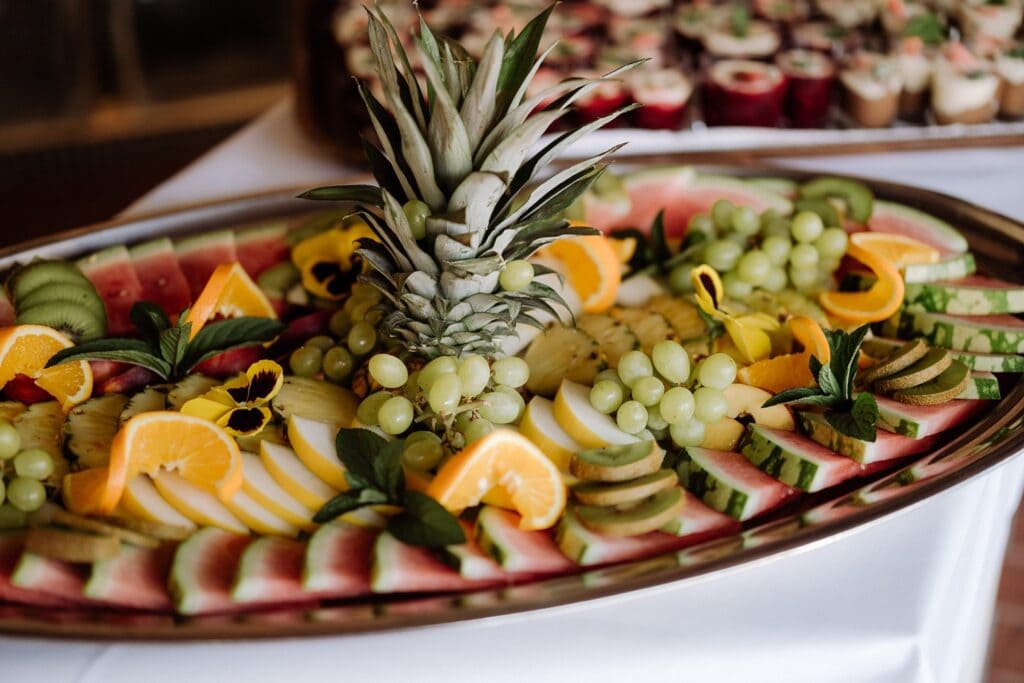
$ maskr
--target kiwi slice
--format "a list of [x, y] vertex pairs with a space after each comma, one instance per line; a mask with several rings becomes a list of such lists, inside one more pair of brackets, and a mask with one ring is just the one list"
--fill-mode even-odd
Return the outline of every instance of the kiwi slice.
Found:
[[921, 385], [937, 377], [952, 365], [953, 359], [947, 350], [938, 348], [930, 348], [923, 357], [902, 371], [878, 381], [874, 385], [878, 391], [890, 392], [907, 389]]
[[916, 339], [899, 347], [886, 356], [875, 365], [866, 369], [862, 377], [864, 382], [870, 383], [890, 377], [908, 368], [920, 360], [927, 354], [929, 347], [921, 339]]
[[34, 306], [28, 309], [18, 311], [16, 319], [17, 324], [34, 324], [48, 326], [61, 332], [77, 343], [98, 339], [104, 335], [106, 328], [106, 321], [97, 317], [87, 309], [64, 301], [49, 301]]
[[816, 214], [822, 219], [824, 226], [838, 226], [842, 225], [839, 213], [833, 205], [826, 199], [819, 197], [805, 197], [797, 200], [794, 204], [794, 213], [808, 211]]
[[635, 479], [655, 472], [661, 468], [664, 452], [653, 439], [634, 443], [580, 451], [572, 456], [569, 466], [570, 474], [584, 480], [606, 482], [620, 482]]
[[34, 289], [17, 302], [17, 311], [24, 311], [51, 301], [58, 301], [85, 308], [98, 319], [106, 322], [106, 314], [104, 304], [91, 283], [61, 283], [57, 282], [44, 285]]
[[678, 515], [683, 509], [685, 502], [682, 489], [676, 485], [630, 506], [611, 507], [586, 505], [576, 507], [575, 512], [580, 522], [586, 527], [599, 534], [618, 537], [639, 535], [660, 529]]
[[954, 399], [966, 389], [970, 381], [970, 370], [966, 365], [954, 360], [949, 367], [935, 378], [921, 385], [894, 392], [894, 398], [898, 401], [914, 405], [936, 405], [945, 403]]
[[31, 292], [40, 287], [57, 283], [91, 285], [89, 281], [76, 266], [68, 262], [58, 261], [37, 261], [22, 267], [16, 271], [12, 277], [9, 287], [13, 299], [17, 303]]
[[846, 206], [848, 216], [859, 224], [866, 224], [872, 214], [874, 201], [873, 192], [864, 184], [847, 178], [829, 177], [822, 177], [810, 181], [801, 186], [799, 190], [800, 198], [810, 198], [833, 199], [841, 200]]
[[663, 490], [678, 484], [678, 477], [673, 469], [660, 469], [652, 473], [628, 481], [608, 483], [598, 482], [581, 482], [571, 487], [572, 496], [582, 504], [588, 505], [605, 506], [624, 505], [637, 502], [654, 495]]
[[120, 540], [115, 537], [64, 529], [51, 526], [43, 526], [30, 528], [25, 537], [25, 550], [40, 556], [72, 563], [90, 563], [115, 558], [120, 552]]
[[67, 511], [57, 505], [49, 504], [32, 514], [30, 521], [34, 526], [54, 525], [76, 531], [82, 531], [101, 536], [112, 537], [118, 540], [135, 546], [147, 548], [155, 548], [160, 546], [161, 542], [158, 538], [119, 526], [116, 526], [94, 518], [81, 516]]

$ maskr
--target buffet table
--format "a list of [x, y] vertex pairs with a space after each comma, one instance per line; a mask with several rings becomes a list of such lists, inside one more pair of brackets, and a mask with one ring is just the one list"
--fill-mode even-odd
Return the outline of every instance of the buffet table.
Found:
[[[376, 681], [729, 681], [842, 682], [981, 681], [984, 670], [995, 597], [1011, 521], [1024, 487], [1024, 459], [1018, 458], [937, 497], [826, 542], [725, 573], [564, 608], [418, 630], [339, 638], [187, 644], [116, 644], [0, 638], [0, 680], [64, 682], [189, 681], [371, 680]], [[285, 186], [311, 186], [343, 176], [347, 170], [302, 136], [293, 120], [290, 104], [284, 103], [127, 209], [136, 214]], [[1020, 192], [1024, 153], [1021, 147], [775, 160], [778, 165], [878, 177], [953, 194], [1024, 220], [1024, 193]]]

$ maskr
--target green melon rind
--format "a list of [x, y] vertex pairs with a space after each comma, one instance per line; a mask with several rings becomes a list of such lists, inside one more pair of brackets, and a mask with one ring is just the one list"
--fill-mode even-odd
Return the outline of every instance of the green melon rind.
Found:
[[1017, 313], [1024, 312], [1024, 287], [993, 288], [952, 283], [933, 282], [906, 284], [905, 305], [908, 310], [963, 315], [979, 315]]
[[773, 177], [753, 177], [745, 178], [745, 181], [750, 184], [776, 194], [790, 199], [796, 196], [799, 186], [797, 182], [787, 178]]
[[186, 256], [196, 252], [201, 252], [213, 245], [225, 245], [230, 244], [233, 249], [236, 245], [235, 231], [228, 229], [203, 233], [185, 237], [174, 242], [175, 251], [179, 256]]
[[75, 264], [81, 272], [87, 276], [105, 268], [112, 263], [127, 263], [131, 266], [131, 257], [128, 249], [123, 245], [115, 245], [93, 253], [76, 261]]
[[697, 173], [695, 167], [688, 165], [675, 165], [673, 166], [662, 166], [635, 171], [624, 174], [621, 178], [622, 186], [626, 191], [627, 197], [629, 187], [636, 183], [645, 183], [652, 180], [663, 182], [668, 179], [681, 183], [685, 186], [689, 186], [697, 179]]
[[998, 379], [991, 372], [972, 372], [968, 387], [956, 398], [961, 399], [970, 399], [997, 400], [1001, 399], [1001, 393]]
[[974, 255], [968, 251], [931, 264], [921, 264], [909, 265], [904, 268], [903, 274], [905, 283], [914, 284], [957, 279], [969, 276], [976, 272], [976, 261]]
[[958, 230], [948, 223], [931, 215], [909, 206], [893, 202], [875, 199], [872, 220], [880, 214], [890, 213], [918, 224], [921, 230], [926, 230], [934, 236], [934, 241], [925, 239], [920, 240], [930, 244], [940, 244], [949, 251], [957, 253], [967, 252], [969, 248], [966, 238]]
[[920, 337], [932, 345], [955, 350], [985, 353], [1024, 354], [1024, 328], [986, 327], [983, 317], [976, 322], [946, 318], [945, 314], [903, 311], [886, 320], [882, 325], [881, 332], [884, 336], [906, 339]]
[[788, 445], [783, 445], [775, 441], [769, 433], [751, 423], [741, 443], [740, 451], [749, 461], [767, 474], [792, 487], [809, 492], [819, 491], [831, 484], [818, 475], [823, 474], [819, 463], [812, 456], [802, 453]]
[[782, 215], [790, 215], [793, 210], [793, 203], [785, 196], [758, 183], [753, 183], [743, 179], [727, 176], [698, 174], [691, 184], [691, 188], [703, 188], [711, 192], [716, 188], [724, 188], [756, 196], [764, 202], [767, 208], [772, 209]]
[[[1015, 373], [1024, 373], [1024, 356], [1013, 354], [990, 354], [974, 352], [951, 350], [951, 354], [955, 360], [962, 363], [975, 372]], [[902, 340], [873, 337], [869, 341], [888, 345], [893, 349], [899, 348], [905, 342]]]
[[875, 458], [873, 450], [876, 442], [868, 442], [838, 432], [828, 424], [823, 415], [797, 410], [796, 415], [801, 431], [814, 441], [836, 452], [851, 458], [862, 464], [873, 462]]
[[157, 254], [162, 255], [166, 253], [174, 254], [174, 243], [167, 237], [155, 239], [129, 247], [128, 252], [129, 256], [133, 261], [138, 260], [142, 260]]
[[706, 469], [684, 449], [677, 471], [682, 486], [692, 494], [714, 509], [739, 520], [746, 518], [750, 501], [747, 493], [733, 486], [722, 478], [717, 477]]
[[214, 552], [224, 539], [226, 534], [230, 536], [236, 535], [212, 527], [208, 527], [198, 531], [177, 547], [168, 580], [168, 586], [177, 612], [184, 615], [197, 614], [210, 610], [203, 591], [192, 585], [196, 576], [200, 571], [200, 565], [208, 553]]

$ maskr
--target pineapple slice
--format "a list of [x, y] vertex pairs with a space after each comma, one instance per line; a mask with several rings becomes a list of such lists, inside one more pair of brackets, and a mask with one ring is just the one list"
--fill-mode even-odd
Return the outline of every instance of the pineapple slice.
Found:
[[54, 471], [44, 483], [51, 486], [59, 487], [65, 474], [69, 472], [70, 466], [62, 451], [62, 442], [64, 415], [59, 403], [54, 400], [31, 405], [13, 419], [13, 423], [21, 438], [23, 449], [39, 448], [50, 454], [54, 463]]
[[595, 376], [607, 366], [602, 356], [598, 342], [589, 334], [581, 329], [555, 325], [547, 329], [535, 338], [527, 350], [524, 358], [530, 369], [530, 376], [526, 386], [532, 393], [550, 397], [554, 396], [563, 379], [568, 379], [578, 383], [588, 385], [592, 384]]
[[634, 308], [615, 307], [609, 312], [612, 317], [627, 324], [637, 337], [644, 352], [650, 354], [655, 344], [659, 341], [667, 339], [678, 340], [676, 333], [664, 315], [657, 312]]
[[601, 352], [610, 367], [616, 368], [622, 355], [631, 350], [637, 349], [640, 345], [636, 335], [625, 322], [603, 314], [589, 314], [581, 317], [577, 320], [577, 327], [588, 333], [598, 343]]
[[647, 303], [646, 307], [653, 311], [662, 315], [668, 322], [679, 339], [684, 340], [698, 339], [707, 333], [707, 326], [693, 303], [666, 294], [654, 297]]
[[186, 402], [203, 394], [220, 384], [219, 380], [200, 374], [193, 374], [186, 377], [174, 385], [167, 394], [168, 409], [180, 410]]
[[64, 442], [64, 450], [78, 468], [89, 468], [103, 466], [109, 461], [110, 447], [119, 426], [119, 418], [129, 399], [124, 395], [115, 393], [92, 398], [77, 406], [68, 414], [63, 426]]
[[167, 409], [167, 395], [172, 386], [164, 384], [151, 386], [129, 398], [119, 416], [119, 423], [122, 424], [135, 415], [145, 412], [161, 411]]
[[293, 415], [333, 425], [338, 428], [350, 426], [355, 417], [358, 400], [352, 392], [342, 387], [320, 380], [291, 376], [286, 376], [280, 390], [271, 403], [273, 410], [285, 419]]

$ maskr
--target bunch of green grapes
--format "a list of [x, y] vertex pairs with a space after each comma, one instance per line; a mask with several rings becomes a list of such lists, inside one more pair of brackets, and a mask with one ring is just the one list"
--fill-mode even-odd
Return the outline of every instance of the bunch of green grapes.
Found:
[[832, 277], [847, 249], [847, 233], [840, 227], [827, 227], [819, 215], [810, 211], [799, 211], [791, 220], [770, 209], [759, 215], [751, 207], [737, 206], [725, 199], [714, 202], [710, 214], [700, 213], [692, 216], [686, 237], [692, 245], [691, 258], [673, 269], [669, 278], [671, 287], [679, 293], [692, 291], [690, 273], [697, 264], [706, 263], [721, 274], [726, 295], [734, 299], [743, 299], [756, 288], [778, 293], [789, 286], [805, 292], [820, 288]]
[[0, 421], [0, 529], [24, 526], [26, 521], [25, 514], [39, 509], [45, 501], [47, 496], [43, 482], [54, 472], [54, 460], [48, 452], [38, 448], [23, 449], [21, 437], [15, 427], [9, 421]]
[[646, 429], [658, 438], [669, 436], [679, 447], [696, 446], [704, 441], [707, 426], [726, 416], [728, 405], [723, 390], [735, 380], [737, 369], [735, 361], [728, 355], [721, 353], [713, 354], [694, 366], [686, 350], [675, 341], [663, 340], [655, 344], [650, 355], [638, 350], [629, 351], [621, 357], [617, 368], [605, 370], [598, 374], [590, 393], [590, 404], [600, 412], [614, 416], [618, 427], [629, 434], [638, 434]]
[[293, 351], [288, 361], [291, 373], [304, 377], [313, 377], [321, 373], [329, 380], [341, 384], [350, 379], [358, 361], [372, 353], [378, 346], [376, 327], [380, 320], [380, 312], [374, 308], [380, 301], [380, 292], [369, 285], [358, 283], [353, 287], [352, 294], [338, 311], [330, 317], [329, 328], [332, 336], [324, 335], [315, 336], [306, 341], [303, 346]]

